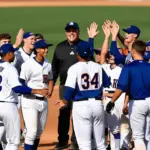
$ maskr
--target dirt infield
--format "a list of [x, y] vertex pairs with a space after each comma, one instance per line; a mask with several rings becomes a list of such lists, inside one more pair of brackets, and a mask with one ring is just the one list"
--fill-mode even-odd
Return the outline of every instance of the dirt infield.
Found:
[[44, 1], [40, 0], [0, 0], [0, 7], [23, 7], [27, 6], [28, 7], [47, 6], [150, 6], [150, 1], [148, 0], [42, 0]]

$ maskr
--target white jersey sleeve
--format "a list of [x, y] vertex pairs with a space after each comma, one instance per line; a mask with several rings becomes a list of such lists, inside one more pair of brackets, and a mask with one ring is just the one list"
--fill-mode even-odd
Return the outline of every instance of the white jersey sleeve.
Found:
[[17, 87], [15, 86], [19, 86], [22, 84], [19, 82], [19, 78], [18, 73], [15, 67], [13, 66], [12, 65], [9, 69], [11, 70], [9, 70], [8, 81], [8, 85], [12, 88]]
[[26, 62], [24, 63], [23, 63], [21, 67], [20, 78], [26, 81], [27, 82], [30, 78], [30, 72], [28, 64]]
[[76, 71], [73, 66], [68, 69], [67, 77], [65, 85], [66, 87], [70, 87], [74, 89], [75, 89], [77, 78]]

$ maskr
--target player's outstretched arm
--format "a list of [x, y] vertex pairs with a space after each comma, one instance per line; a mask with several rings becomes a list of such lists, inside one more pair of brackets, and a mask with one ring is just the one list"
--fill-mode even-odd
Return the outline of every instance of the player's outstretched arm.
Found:
[[21, 45], [23, 38], [24, 31], [23, 28], [21, 28], [18, 33], [16, 37], [16, 40], [13, 46], [15, 48], [17, 48]]
[[[125, 38], [119, 33], [121, 32], [118, 32], [117, 36], [121, 43], [124, 45]], [[117, 25], [118, 26], [120, 25], [115, 21], [115, 22]]]
[[109, 43], [110, 33], [111, 33], [110, 30], [111, 26], [111, 22], [108, 20], [106, 20], [106, 23], [105, 21], [102, 27], [105, 37], [102, 47], [101, 52], [100, 58], [101, 56], [100, 61], [101, 65], [102, 64], [106, 63], [106, 56], [108, 52], [109, 47]]
[[95, 22], [91, 23], [91, 24], [89, 28], [87, 28], [88, 37], [90, 38], [94, 38], [98, 35], [99, 31], [97, 30], [98, 28], [98, 24]]

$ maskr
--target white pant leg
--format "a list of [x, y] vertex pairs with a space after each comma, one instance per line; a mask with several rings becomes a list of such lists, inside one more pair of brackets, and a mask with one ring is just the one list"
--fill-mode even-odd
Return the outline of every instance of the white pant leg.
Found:
[[73, 108], [72, 112], [73, 120], [74, 129], [78, 145], [79, 145], [79, 149], [82, 150], [91, 150], [91, 141], [92, 125], [92, 111], [89, 105], [88, 101], [82, 101], [78, 102], [73, 102]]
[[110, 135], [110, 142], [111, 150], [115, 150], [115, 141], [114, 136], [111, 132]]
[[91, 99], [90, 101], [89, 99], [89, 103], [91, 107], [93, 116], [92, 123], [93, 121], [93, 131], [96, 144], [96, 149], [99, 150], [104, 150], [106, 149], [105, 142], [105, 127], [104, 112], [104, 108], [101, 101], [93, 99]]
[[47, 106], [46, 105], [42, 112], [39, 112], [38, 117], [38, 125], [37, 134], [36, 138], [39, 139], [41, 136], [45, 128], [47, 120], [48, 112], [48, 103]]
[[3, 135], [5, 131], [4, 124], [1, 120], [0, 123], [0, 142], [2, 139]]
[[2, 121], [4, 124], [5, 129], [6, 133], [7, 144], [5, 150], [18, 150], [18, 148], [20, 141], [20, 119], [18, 111], [17, 105], [13, 103], [1, 103], [0, 106], [0, 115], [2, 119]]
[[132, 135], [132, 134], [129, 122], [129, 117], [125, 116], [127, 115], [122, 114], [121, 119], [120, 134], [121, 132], [121, 142], [120, 143], [121, 147], [126, 148], [128, 150], [130, 149], [130, 143]]
[[138, 150], [146, 150], [146, 146], [144, 142], [145, 135], [144, 137], [144, 135], [145, 131], [144, 133], [146, 119], [146, 115], [148, 110], [148, 106], [146, 102], [146, 100], [131, 100], [129, 103], [129, 109], [130, 123], [133, 135], [133, 139], [135, 144], [135, 149]]
[[31, 145], [35, 144], [34, 143], [34, 139], [35, 140], [37, 135], [38, 119], [38, 113], [37, 109], [33, 108], [22, 107], [22, 111], [25, 124], [27, 130], [25, 138], [25, 143]]

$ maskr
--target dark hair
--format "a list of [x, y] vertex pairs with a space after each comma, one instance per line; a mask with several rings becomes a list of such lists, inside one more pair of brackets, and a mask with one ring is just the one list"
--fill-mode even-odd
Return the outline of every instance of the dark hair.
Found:
[[44, 39], [43, 35], [38, 33], [36, 33], [35, 36], [36, 40], [39, 39]]
[[0, 34], [0, 40], [5, 39], [11, 39], [11, 36], [7, 33], [2, 33], [4, 34]]
[[146, 50], [146, 43], [144, 41], [140, 40], [136, 40], [136, 42], [135, 40], [132, 46], [132, 48], [136, 50], [136, 52], [140, 53], [139, 54], [143, 56]]

